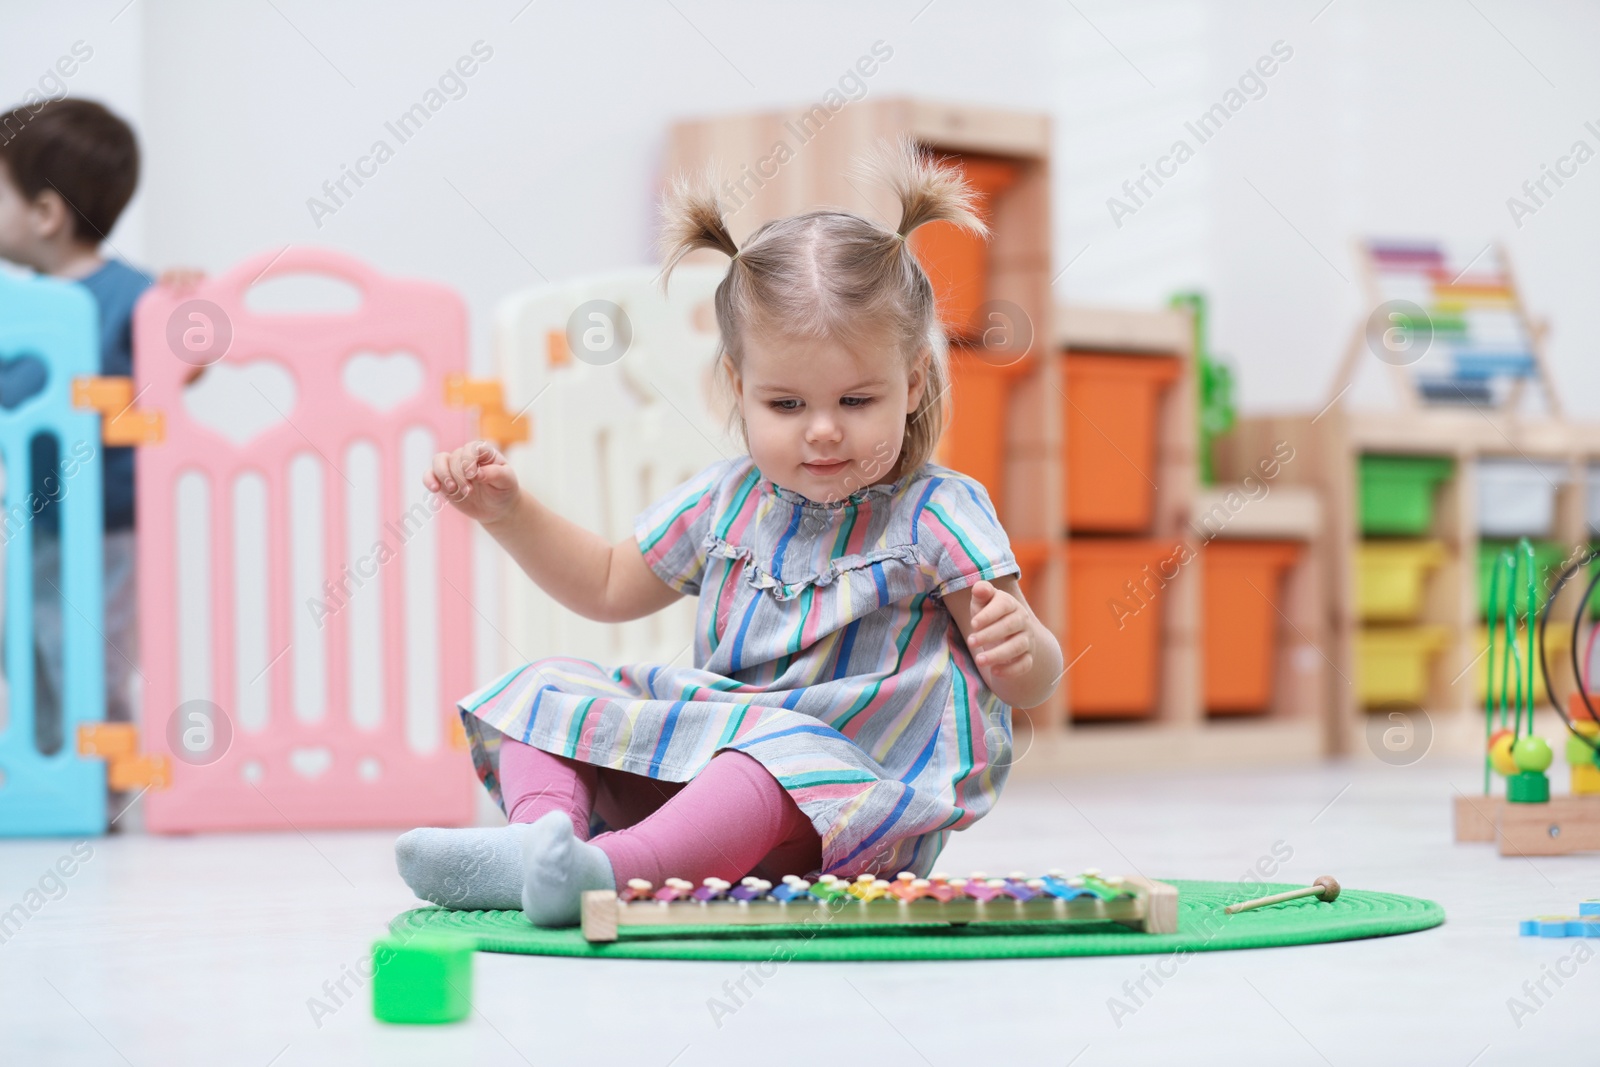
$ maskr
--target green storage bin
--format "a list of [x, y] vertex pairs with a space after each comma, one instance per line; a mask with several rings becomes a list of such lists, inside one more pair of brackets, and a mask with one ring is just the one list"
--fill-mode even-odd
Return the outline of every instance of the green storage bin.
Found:
[[1410, 456], [1366, 454], [1360, 457], [1358, 473], [1360, 526], [1363, 534], [1420, 536], [1428, 533], [1432, 527], [1434, 495], [1438, 485], [1454, 474], [1454, 461], [1444, 457]]

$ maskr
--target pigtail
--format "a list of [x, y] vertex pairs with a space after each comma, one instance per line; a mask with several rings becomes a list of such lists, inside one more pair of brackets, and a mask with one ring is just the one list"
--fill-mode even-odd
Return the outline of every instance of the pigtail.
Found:
[[696, 179], [681, 174], [675, 179], [663, 200], [662, 210], [661, 249], [665, 262], [662, 274], [663, 286], [679, 261], [690, 252], [704, 248], [718, 250], [731, 257], [737, 256], [739, 249], [728, 230], [721, 205], [716, 193], [714, 171], [709, 169]]
[[987, 236], [990, 230], [975, 210], [976, 196], [958, 168], [939, 164], [929, 152], [905, 137], [881, 146], [867, 159], [865, 166], [869, 177], [892, 191], [901, 207], [900, 219], [895, 231], [897, 238], [907, 238], [918, 226], [935, 221], [948, 221], [981, 236]]
[[951, 384], [948, 343], [936, 319], [933, 288], [905, 239], [923, 224], [943, 220], [986, 238], [990, 229], [976, 211], [976, 194], [958, 168], [937, 162], [930, 152], [906, 138], [880, 144], [863, 162], [864, 176], [891, 191], [900, 204], [900, 218], [892, 238], [884, 242], [884, 283], [908, 309], [912, 321], [923, 324], [923, 334], [910, 346], [920, 357], [925, 375], [923, 393], [914, 411], [909, 414], [895, 477], [899, 477], [932, 460], [951, 413]]

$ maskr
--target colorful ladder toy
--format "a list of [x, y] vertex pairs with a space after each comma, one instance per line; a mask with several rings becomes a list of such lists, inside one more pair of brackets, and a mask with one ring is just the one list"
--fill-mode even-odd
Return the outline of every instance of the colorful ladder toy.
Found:
[[1451, 404], [1514, 410], [1521, 404], [1528, 381], [1538, 383], [1547, 413], [1559, 419], [1562, 407], [1544, 353], [1544, 326], [1534, 321], [1522, 301], [1505, 249], [1492, 243], [1466, 262], [1451, 258], [1440, 244], [1370, 240], [1358, 244], [1357, 258], [1370, 314], [1353, 332], [1331, 391], [1335, 400], [1349, 389], [1366, 360], [1376, 355], [1389, 369], [1401, 404], [1411, 409], [1423, 404]]

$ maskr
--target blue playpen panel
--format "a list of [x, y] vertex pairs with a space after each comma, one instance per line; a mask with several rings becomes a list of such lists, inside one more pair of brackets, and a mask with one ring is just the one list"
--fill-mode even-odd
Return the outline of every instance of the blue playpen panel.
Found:
[[[94, 834], [106, 829], [106, 769], [104, 761], [77, 756], [78, 725], [102, 720], [105, 714], [102, 453], [99, 412], [72, 406], [73, 377], [98, 374], [98, 310], [90, 293], [80, 285], [43, 278], [0, 276], [0, 458], [4, 479], [4, 515], [0, 517], [0, 549], [4, 556], [4, 725], [0, 727], [0, 836]], [[56, 437], [58, 481], [46, 484], [60, 519], [60, 567], [62, 646], [61, 742], [53, 753], [41, 752], [36, 737], [33, 561], [35, 500], [30, 467], [30, 441], [40, 432]]]

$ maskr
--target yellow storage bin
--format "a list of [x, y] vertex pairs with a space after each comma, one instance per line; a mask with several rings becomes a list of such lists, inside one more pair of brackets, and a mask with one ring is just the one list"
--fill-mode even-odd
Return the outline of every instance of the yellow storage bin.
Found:
[[1439, 625], [1361, 629], [1357, 640], [1357, 688], [1361, 703], [1368, 707], [1401, 704], [1420, 705], [1425, 702], [1433, 659], [1449, 642], [1449, 628]]
[[1356, 600], [1359, 616], [1364, 621], [1391, 622], [1413, 622], [1421, 615], [1427, 576], [1447, 559], [1444, 545], [1436, 541], [1362, 541], [1357, 548]]
[[[1502, 625], [1496, 624], [1497, 645], [1492, 666], [1489, 662], [1487, 624], [1479, 624], [1473, 653], [1484, 653], [1473, 673], [1475, 678], [1475, 703], [1481, 707], [1486, 703], [1491, 675], [1494, 679], [1497, 707], [1499, 699], [1499, 682], [1505, 637]], [[1553, 679], [1571, 678], [1570, 656], [1572, 637], [1572, 623], [1552, 619], [1548, 625], [1546, 647]], [[1546, 703], [1545, 684], [1534, 646], [1534, 674], [1535, 704]], [[1515, 700], [1518, 685], [1514, 677], [1508, 680], [1506, 699], [1508, 706]], [[1528, 653], [1526, 638], [1519, 632], [1519, 651], [1525, 657]], [[1509, 669], [1515, 673], [1518, 668], [1514, 659]], [[1526, 663], [1521, 667], [1525, 681]]]

